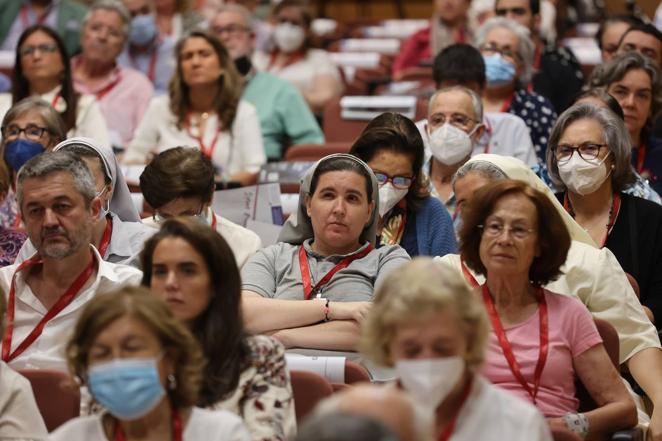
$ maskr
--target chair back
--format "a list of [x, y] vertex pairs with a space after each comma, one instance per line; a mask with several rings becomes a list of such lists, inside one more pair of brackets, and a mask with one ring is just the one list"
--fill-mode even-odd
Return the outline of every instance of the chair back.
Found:
[[351, 384], [363, 382], [371, 382], [371, 377], [367, 369], [363, 366], [355, 362], [346, 359], [345, 366], [345, 384]]
[[301, 423], [306, 416], [313, 410], [319, 401], [331, 395], [334, 391], [330, 383], [324, 378], [312, 372], [292, 370], [290, 373], [291, 382], [293, 393], [297, 423]]
[[289, 162], [298, 161], [316, 161], [328, 155], [336, 153], [348, 153], [351, 147], [351, 143], [347, 142], [332, 142], [324, 144], [300, 144], [291, 146], [285, 151], [284, 160]]
[[43, 418], [48, 431], [51, 432], [69, 420], [78, 417], [80, 412], [80, 391], [72, 382], [69, 376], [63, 372], [47, 370], [21, 370], [18, 372], [30, 381], [37, 405]]

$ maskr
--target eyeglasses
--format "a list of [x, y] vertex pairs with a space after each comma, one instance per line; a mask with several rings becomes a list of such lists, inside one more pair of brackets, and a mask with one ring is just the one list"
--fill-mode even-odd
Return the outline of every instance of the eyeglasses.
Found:
[[453, 126], [462, 130], [467, 131], [472, 123], [480, 122], [460, 113], [454, 113], [447, 117], [441, 113], [436, 113], [431, 115], [429, 119], [429, 123], [435, 127], [439, 127], [443, 125], [446, 121]]
[[55, 43], [41, 43], [43, 44], [23, 46], [19, 52], [22, 57], [29, 56], [33, 54], [37, 51], [44, 53], [54, 53], [58, 48]]
[[388, 182], [392, 182], [393, 187], [400, 189], [407, 189], [410, 187], [413, 180], [411, 177], [401, 176], [395, 176], [391, 177], [384, 173], [378, 172], [374, 172], [378, 184], [380, 187], [384, 185]]
[[513, 8], [496, 8], [495, 12], [497, 16], [505, 16], [509, 14], [507, 13], [511, 13], [516, 16], [523, 16], [527, 13], [527, 9], [522, 7], [515, 7]]
[[2, 127], [2, 134], [3, 138], [8, 139], [14, 139], [19, 137], [22, 132], [25, 133], [25, 137], [30, 140], [36, 141], [40, 140], [44, 133], [48, 131], [47, 127], [43, 127], [32, 124], [28, 124], [24, 129], [14, 124], [10, 124], [10, 125]]
[[212, 27], [213, 32], [219, 37], [226, 33], [231, 36], [236, 36], [244, 32], [249, 32], [249, 28], [240, 25], [233, 24], [226, 26], [216, 26]]
[[526, 239], [531, 234], [535, 232], [535, 230], [521, 225], [507, 226], [500, 222], [496, 221], [491, 221], [483, 225], [478, 225], [478, 228], [482, 230], [485, 235], [492, 237], [499, 237], [505, 231], [511, 234], [513, 238], [521, 240]]
[[486, 44], [479, 47], [482, 54], [490, 56], [499, 53], [502, 57], [510, 59], [514, 61], [521, 61], [521, 57], [519, 53], [509, 48], [500, 48], [492, 44]]
[[585, 142], [578, 146], [574, 146], [566, 144], [558, 145], [554, 150], [555, 157], [559, 163], [566, 162], [570, 160], [575, 151], [577, 151], [580, 157], [586, 161], [595, 160], [598, 156], [601, 148], [608, 146], [605, 144], [600, 144], [589, 142]]
[[185, 212], [174, 215], [155, 212], [152, 217], [155, 222], [160, 224], [164, 222], [169, 219], [179, 216], [191, 217], [201, 221], [204, 216], [204, 208], [205, 207], [201, 206], [197, 213], [191, 212]]

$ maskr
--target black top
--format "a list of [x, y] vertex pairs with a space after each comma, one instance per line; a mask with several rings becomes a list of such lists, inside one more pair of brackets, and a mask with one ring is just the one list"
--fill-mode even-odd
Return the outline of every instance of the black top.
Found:
[[552, 103], [557, 114], [561, 114], [568, 107], [572, 104], [572, 101], [581, 90], [584, 80], [581, 66], [570, 50], [565, 48], [552, 48], [548, 46], [542, 53], [538, 70], [534, 75], [532, 81], [534, 91], [548, 98]]

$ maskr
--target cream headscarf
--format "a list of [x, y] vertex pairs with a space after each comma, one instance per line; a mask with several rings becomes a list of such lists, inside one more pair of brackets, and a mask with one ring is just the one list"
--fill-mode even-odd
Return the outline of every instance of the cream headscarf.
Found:
[[466, 164], [482, 161], [489, 163], [497, 167], [510, 179], [519, 180], [525, 182], [535, 189], [545, 194], [556, 208], [567, 227], [572, 240], [578, 241], [597, 248], [597, 246], [590, 236], [567, 212], [551, 190], [525, 163], [516, 158], [492, 154], [480, 154], [472, 157]]
[[360, 242], [363, 243], [367, 240], [374, 246], [376, 241], [378, 217], [378, 207], [379, 201], [378, 184], [374, 175], [370, 167], [364, 162], [355, 156], [347, 154], [332, 154], [321, 159], [306, 172], [302, 179], [299, 194], [299, 199], [297, 212], [291, 215], [283, 226], [278, 238], [278, 242], [284, 242], [292, 244], [301, 244], [306, 240], [314, 237], [314, 234], [310, 218], [307, 214], [305, 200], [310, 191], [311, 182], [315, 171], [319, 165], [325, 162], [340, 158], [354, 161], [366, 170], [371, 178], [372, 186], [372, 200], [375, 205], [370, 221], [363, 231], [360, 237]]

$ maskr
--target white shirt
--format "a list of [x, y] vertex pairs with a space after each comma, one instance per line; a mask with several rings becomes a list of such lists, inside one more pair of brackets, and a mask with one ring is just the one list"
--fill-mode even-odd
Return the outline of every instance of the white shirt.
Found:
[[[218, 174], [226, 178], [241, 172], [257, 173], [266, 160], [259, 121], [255, 107], [248, 102], [240, 101], [231, 131], [223, 130], [219, 135], [214, 146], [210, 146], [216, 137], [219, 120], [215, 113], [211, 113], [206, 122], [203, 138], [204, 146], [213, 147], [212, 160]], [[201, 148], [194, 129], [178, 128], [176, 116], [170, 111], [170, 100], [168, 96], [159, 96], [152, 99], [125, 153], [124, 159], [125, 163], [145, 163], [149, 153], [155, 151], [159, 153], [178, 146]]]
[[[184, 441], [251, 441], [249, 434], [239, 417], [227, 411], [219, 410], [213, 411], [194, 407], [186, 424], [182, 435]], [[102, 420], [103, 415], [96, 415], [80, 417], [69, 421], [54, 431], [50, 436], [50, 441], [108, 441], [103, 429]]]
[[[518, 158], [531, 167], [538, 164], [538, 160], [531, 139], [528, 128], [525, 123], [520, 117], [508, 113], [496, 112], [484, 113], [483, 123], [485, 127], [484, 134], [473, 149], [472, 156], [484, 153], [490, 153]], [[431, 156], [429, 137], [426, 128], [427, 120], [421, 120], [416, 123], [425, 145], [425, 162], [427, 163]]]
[[[85, 305], [96, 293], [112, 291], [126, 285], [139, 285], [142, 277], [142, 272], [130, 266], [109, 263], [102, 260], [94, 246], [90, 246], [99, 264], [96, 278], [93, 283], [79, 293], [70, 304], [46, 324], [41, 335], [21, 354], [9, 363], [13, 369], [51, 369], [67, 372], [64, 349], [67, 341], [76, 324], [77, 320]], [[48, 310], [35, 295], [25, 281], [25, 276], [28, 272], [22, 271], [16, 276], [16, 298], [13, 335], [11, 351], [15, 350], [46, 314]], [[0, 269], [0, 286], [8, 299], [12, 277], [19, 264], [15, 264]]]
[[[144, 242], [156, 233], [155, 229], [140, 222], [128, 222], [122, 221], [116, 214], [112, 213], [112, 235], [105, 256], [102, 256], [104, 260], [111, 263], [115, 263], [133, 266], [139, 269], [139, 256], [144, 246]], [[16, 258], [15, 263], [19, 263], [25, 260], [37, 252], [30, 239], [25, 241]]]
[[[101, 145], [110, 148], [111, 145], [109, 132], [99, 104], [94, 96], [87, 94], [81, 94], [78, 100], [76, 116], [76, 126], [67, 132], [67, 137], [85, 137], [93, 139]], [[12, 97], [10, 93], [2, 93], [0, 96], [0, 122], [7, 112], [12, 106]], [[41, 95], [41, 98], [48, 103], [52, 103], [54, 99], [61, 89], [60, 85], [48, 93]], [[55, 110], [60, 112], [66, 109], [66, 105], [62, 99], [56, 101]]]
[[0, 361], [0, 409], [0, 440], [46, 440], [48, 435], [47, 429], [37, 406], [30, 383], [27, 379], [8, 367], [6, 363]]
[[[261, 239], [256, 233], [214, 213], [213, 214], [216, 220], [216, 230], [228, 244], [232, 250], [236, 261], [240, 269], [250, 257], [262, 247]], [[159, 224], [155, 223], [152, 217], [142, 219], [144, 225], [148, 225], [154, 228], [158, 228]]]

